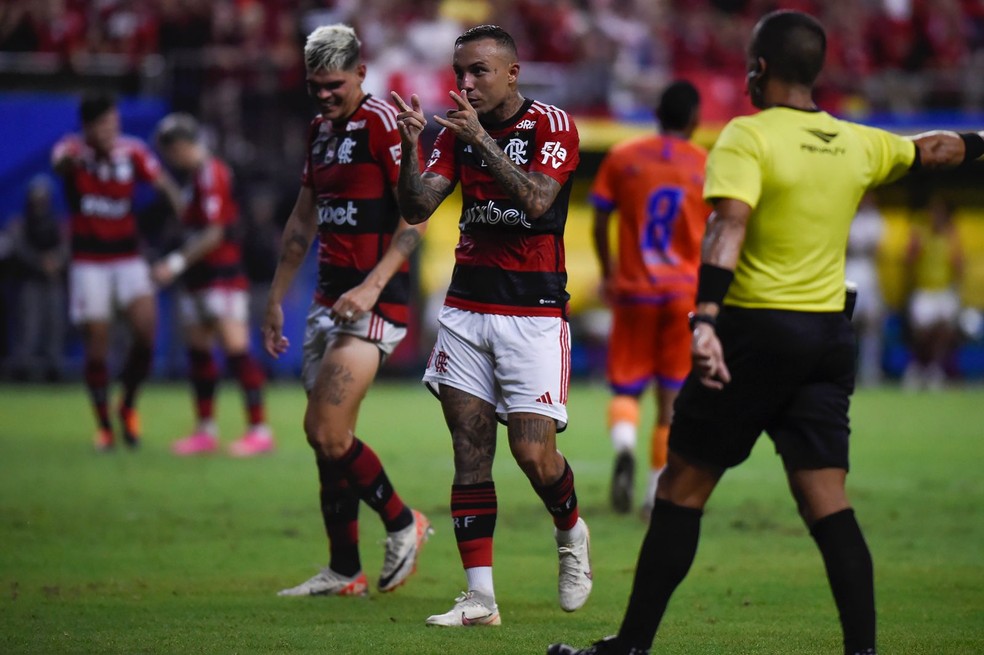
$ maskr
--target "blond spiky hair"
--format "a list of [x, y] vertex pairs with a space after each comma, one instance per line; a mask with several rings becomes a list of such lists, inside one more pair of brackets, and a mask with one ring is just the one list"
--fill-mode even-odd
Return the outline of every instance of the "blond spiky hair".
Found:
[[304, 50], [305, 65], [308, 71], [346, 71], [354, 69], [360, 60], [360, 51], [361, 43], [352, 27], [342, 24], [336, 24], [318, 27], [307, 38]]

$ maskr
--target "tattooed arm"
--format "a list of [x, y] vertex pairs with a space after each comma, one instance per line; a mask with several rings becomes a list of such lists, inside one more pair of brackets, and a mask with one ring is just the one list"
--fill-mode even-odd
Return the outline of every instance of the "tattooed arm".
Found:
[[464, 142], [471, 145], [484, 162], [488, 171], [502, 187], [523, 209], [529, 218], [535, 219], [547, 212], [554, 202], [562, 186], [557, 181], [542, 173], [528, 173], [514, 164], [482, 126], [477, 113], [463, 93], [450, 92], [450, 97], [457, 104], [458, 109], [449, 111], [446, 118], [435, 116], [435, 121], [443, 127], [451, 131]]
[[270, 291], [262, 330], [265, 350], [275, 358], [285, 351], [290, 344], [282, 334], [283, 322], [282, 301], [309, 250], [317, 228], [317, 219], [314, 192], [310, 187], [302, 186], [295, 204], [283, 232], [281, 253]]
[[337, 321], [355, 321], [360, 319], [364, 312], [370, 311], [375, 305], [383, 288], [400, 269], [419, 243], [426, 228], [426, 223], [410, 226], [405, 220], [401, 219], [389, 248], [362, 283], [342, 294], [332, 307], [332, 316]]
[[419, 137], [426, 125], [427, 121], [422, 112], [418, 96], [413, 94], [409, 106], [396, 92], [392, 92], [392, 97], [401, 111], [398, 115], [397, 122], [401, 138], [401, 165], [396, 194], [404, 219], [410, 224], [415, 225], [427, 220], [441, 203], [451, 192], [453, 188], [452, 182], [445, 177], [431, 173], [421, 175], [419, 163]]
[[511, 197], [519, 203], [530, 219], [538, 218], [549, 210], [561, 189], [561, 185], [555, 180], [547, 175], [535, 172], [529, 173], [522, 170], [514, 163], [487, 133], [483, 131], [474, 147], [485, 163], [488, 171]]

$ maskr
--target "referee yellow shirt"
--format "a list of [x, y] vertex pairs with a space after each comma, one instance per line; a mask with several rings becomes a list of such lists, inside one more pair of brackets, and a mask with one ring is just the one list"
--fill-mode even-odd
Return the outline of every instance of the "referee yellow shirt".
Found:
[[845, 256], [849, 227], [863, 193], [871, 187], [896, 180], [909, 170], [915, 158], [914, 142], [885, 131], [833, 118], [825, 112], [774, 107], [750, 116], [735, 118], [725, 127], [708, 157], [704, 199], [732, 198], [746, 203], [753, 209], [748, 221], [745, 240], [725, 304], [751, 308], [766, 308], [813, 312], [837, 311], [843, 309]]

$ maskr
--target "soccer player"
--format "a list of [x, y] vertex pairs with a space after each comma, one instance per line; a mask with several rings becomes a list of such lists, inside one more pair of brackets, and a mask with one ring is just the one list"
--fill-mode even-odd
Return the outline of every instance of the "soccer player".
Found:
[[922, 387], [931, 390], [943, 389], [946, 379], [944, 366], [957, 340], [960, 305], [959, 288], [964, 270], [962, 249], [958, 232], [952, 218], [952, 208], [940, 195], [927, 199], [926, 207], [920, 209], [925, 215], [925, 223], [916, 223], [912, 227], [906, 260], [907, 286], [910, 293], [907, 309], [911, 338], [912, 358], [905, 370], [902, 380], [903, 388], [916, 390]]
[[140, 386], [150, 372], [156, 325], [156, 308], [149, 268], [138, 252], [138, 232], [132, 202], [137, 182], [150, 183], [166, 196], [174, 211], [180, 216], [183, 206], [179, 190], [144, 143], [133, 137], [121, 135], [119, 113], [114, 99], [109, 94], [86, 94], [79, 107], [83, 133], [64, 136], [53, 148], [51, 165], [63, 180], [71, 212], [70, 319], [82, 329], [85, 357], [84, 378], [90, 393], [97, 421], [95, 448], [100, 451], [111, 450], [115, 444], [109, 413], [109, 376], [107, 363], [111, 322], [115, 310], [122, 312], [133, 335], [121, 375], [123, 390], [118, 410], [124, 444], [132, 448], [139, 444], [140, 428], [135, 403]]
[[[699, 94], [691, 83], [677, 80], [666, 88], [655, 111], [661, 133], [634, 139], [614, 146], [601, 164], [589, 197], [594, 207], [594, 244], [601, 268], [605, 300], [612, 306], [613, 324], [609, 340], [607, 377], [614, 394], [608, 410], [609, 433], [616, 452], [610, 499], [615, 512], [627, 513], [632, 505], [640, 395], [652, 379], [656, 381], [657, 419], [652, 433], [650, 474], [641, 513], [648, 519], [659, 475], [666, 463], [668, 434], [674, 400], [690, 369], [688, 315], [693, 307], [700, 256], [700, 243], [710, 211], [702, 196], [706, 151], [689, 141], [699, 121]], [[613, 211], [618, 216], [618, 249], [613, 263], [609, 243], [609, 222]]]
[[352, 27], [339, 24], [317, 28], [308, 36], [304, 50], [308, 93], [317, 103], [321, 114], [311, 122], [300, 192], [284, 229], [281, 257], [272, 283], [264, 321], [265, 349], [275, 358], [290, 346], [283, 334], [282, 301], [318, 232], [319, 281], [308, 316], [303, 349], [303, 381], [309, 397], [303, 427], [315, 455], [319, 475], [321, 509], [330, 547], [330, 564], [309, 580], [279, 593], [286, 596], [321, 595], [365, 595], [368, 589], [358, 550], [358, 512], [360, 499], [380, 515], [387, 532], [385, 557], [378, 583], [379, 591], [393, 591], [415, 571], [418, 554], [431, 529], [427, 517], [405, 505], [395, 490], [374, 451], [354, 435], [360, 405], [380, 366], [406, 334], [410, 280], [408, 258], [421, 239], [422, 228], [409, 226], [400, 217], [394, 187], [397, 182], [401, 151], [394, 107], [362, 91], [367, 68], [361, 59], [359, 41]]
[[409, 107], [396, 93], [403, 158], [398, 187], [401, 207], [409, 223], [425, 222], [460, 181], [463, 200], [456, 262], [424, 381], [438, 395], [452, 439], [455, 472], [451, 492], [451, 510], [456, 539], [468, 585], [449, 612], [428, 617], [428, 626], [499, 625], [501, 621], [494, 595], [492, 565], [497, 504], [492, 472], [498, 420], [506, 423], [510, 451], [553, 517], [560, 564], [558, 596], [563, 610], [573, 611], [585, 604], [591, 589], [588, 528], [579, 515], [572, 470], [556, 445], [556, 432], [565, 428], [570, 362], [563, 235], [573, 172], [579, 160], [577, 130], [566, 111], [521, 96], [516, 86], [520, 68], [514, 39], [498, 26], [483, 25], [466, 31], [455, 42], [452, 62], [459, 91], [449, 93], [457, 108], [434, 120], [442, 127], [423, 175], [418, 164], [418, 139], [427, 122], [415, 94]]
[[244, 435], [230, 445], [229, 450], [233, 456], [251, 456], [270, 451], [274, 446], [271, 432], [265, 423], [263, 396], [264, 373], [249, 352], [248, 295], [238, 231], [239, 210], [232, 194], [232, 174], [226, 164], [210, 153], [201, 140], [199, 125], [191, 115], [177, 113], [166, 116], [157, 126], [156, 142], [163, 159], [172, 168], [191, 177], [190, 202], [181, 221], [190, 234], [181, 247], [173, 251], [152, 267], [152, 276], [158, 285], [165, 286], [181, 276], [185, 288], [179, 299], [179, 309], [188, 351], [190, 376], [195, 398], [197, 425], [192, 434], [174, 443], [171, 450], [180, 456], [212, 452], [218, 448], [218, 435], [213, 413], [214, 398], [219, 374], [212, 352], [217, 337], [226, 356], [226, 364], [244, 390], [248, 427]]
[[823, 65], [827, 36], [817, 20], [797, 11], [768, 13], [755, 27], [749, 48], [747, 88], [759, 113], [730, 121], [709, 155], [704, 195], [714, 207], [703, 242], [696, 311], [692, 319], [692, 370], [678, 398], [671, 427], [668, 466], [660, 480], [648, 531], [642, 546], [628, 607], [619, 634], [580, 651], [561, 643], [548, 648], [549, 655], [647, 654], [674, 588], [684, 579], [695, 556], [703, 507], [724, 472], [746, 459], [761, 432], [768, 432], [780, 455], [799, 511], [821, 553], [840, 616], [846, 655], [875, 654], [875, 614], [872, 560], [844, 489], [848, 463], [848, 407], [854, 383], [854, 336], [845, 308], [844, 261], [849, 225], [867, 188], [895, 180], [914, 168], [955, 166], [984, 156], [984, 133], [930, 132], [910, 139], [837, 119], [815, 108], [811, 88]]

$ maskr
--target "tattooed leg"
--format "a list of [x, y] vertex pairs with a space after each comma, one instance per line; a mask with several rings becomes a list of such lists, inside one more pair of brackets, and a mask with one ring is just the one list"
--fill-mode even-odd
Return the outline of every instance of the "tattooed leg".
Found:
[[354, 436], [354, 429], [361, 403], [379, 368], [379, 351], [375, 345], [351, 335], [342, 335], [326, 349], [313, 389], [309, 396], [304, 422], [304, 426], [308, 441], [320, 458], [337, 459], [346, 453], [351, 446]]
[[508, 416], [508, 435], [511, 452], [521, 468], [535, 487], [542, 487], [554, 483], [564, 474], [565, 460], [556, 447], [556, 422], [553, 418], [531, 413], [513, 413]]
[[455, 476], [454, 485], [471, 485], [492, 481], [492, 467], [496, 446], [496, 434], [497, 426], [494, 406], [468, 393], [442, 384], [440, 391], [440, 399], [446, 422], [451, 433], [454, 456]]

